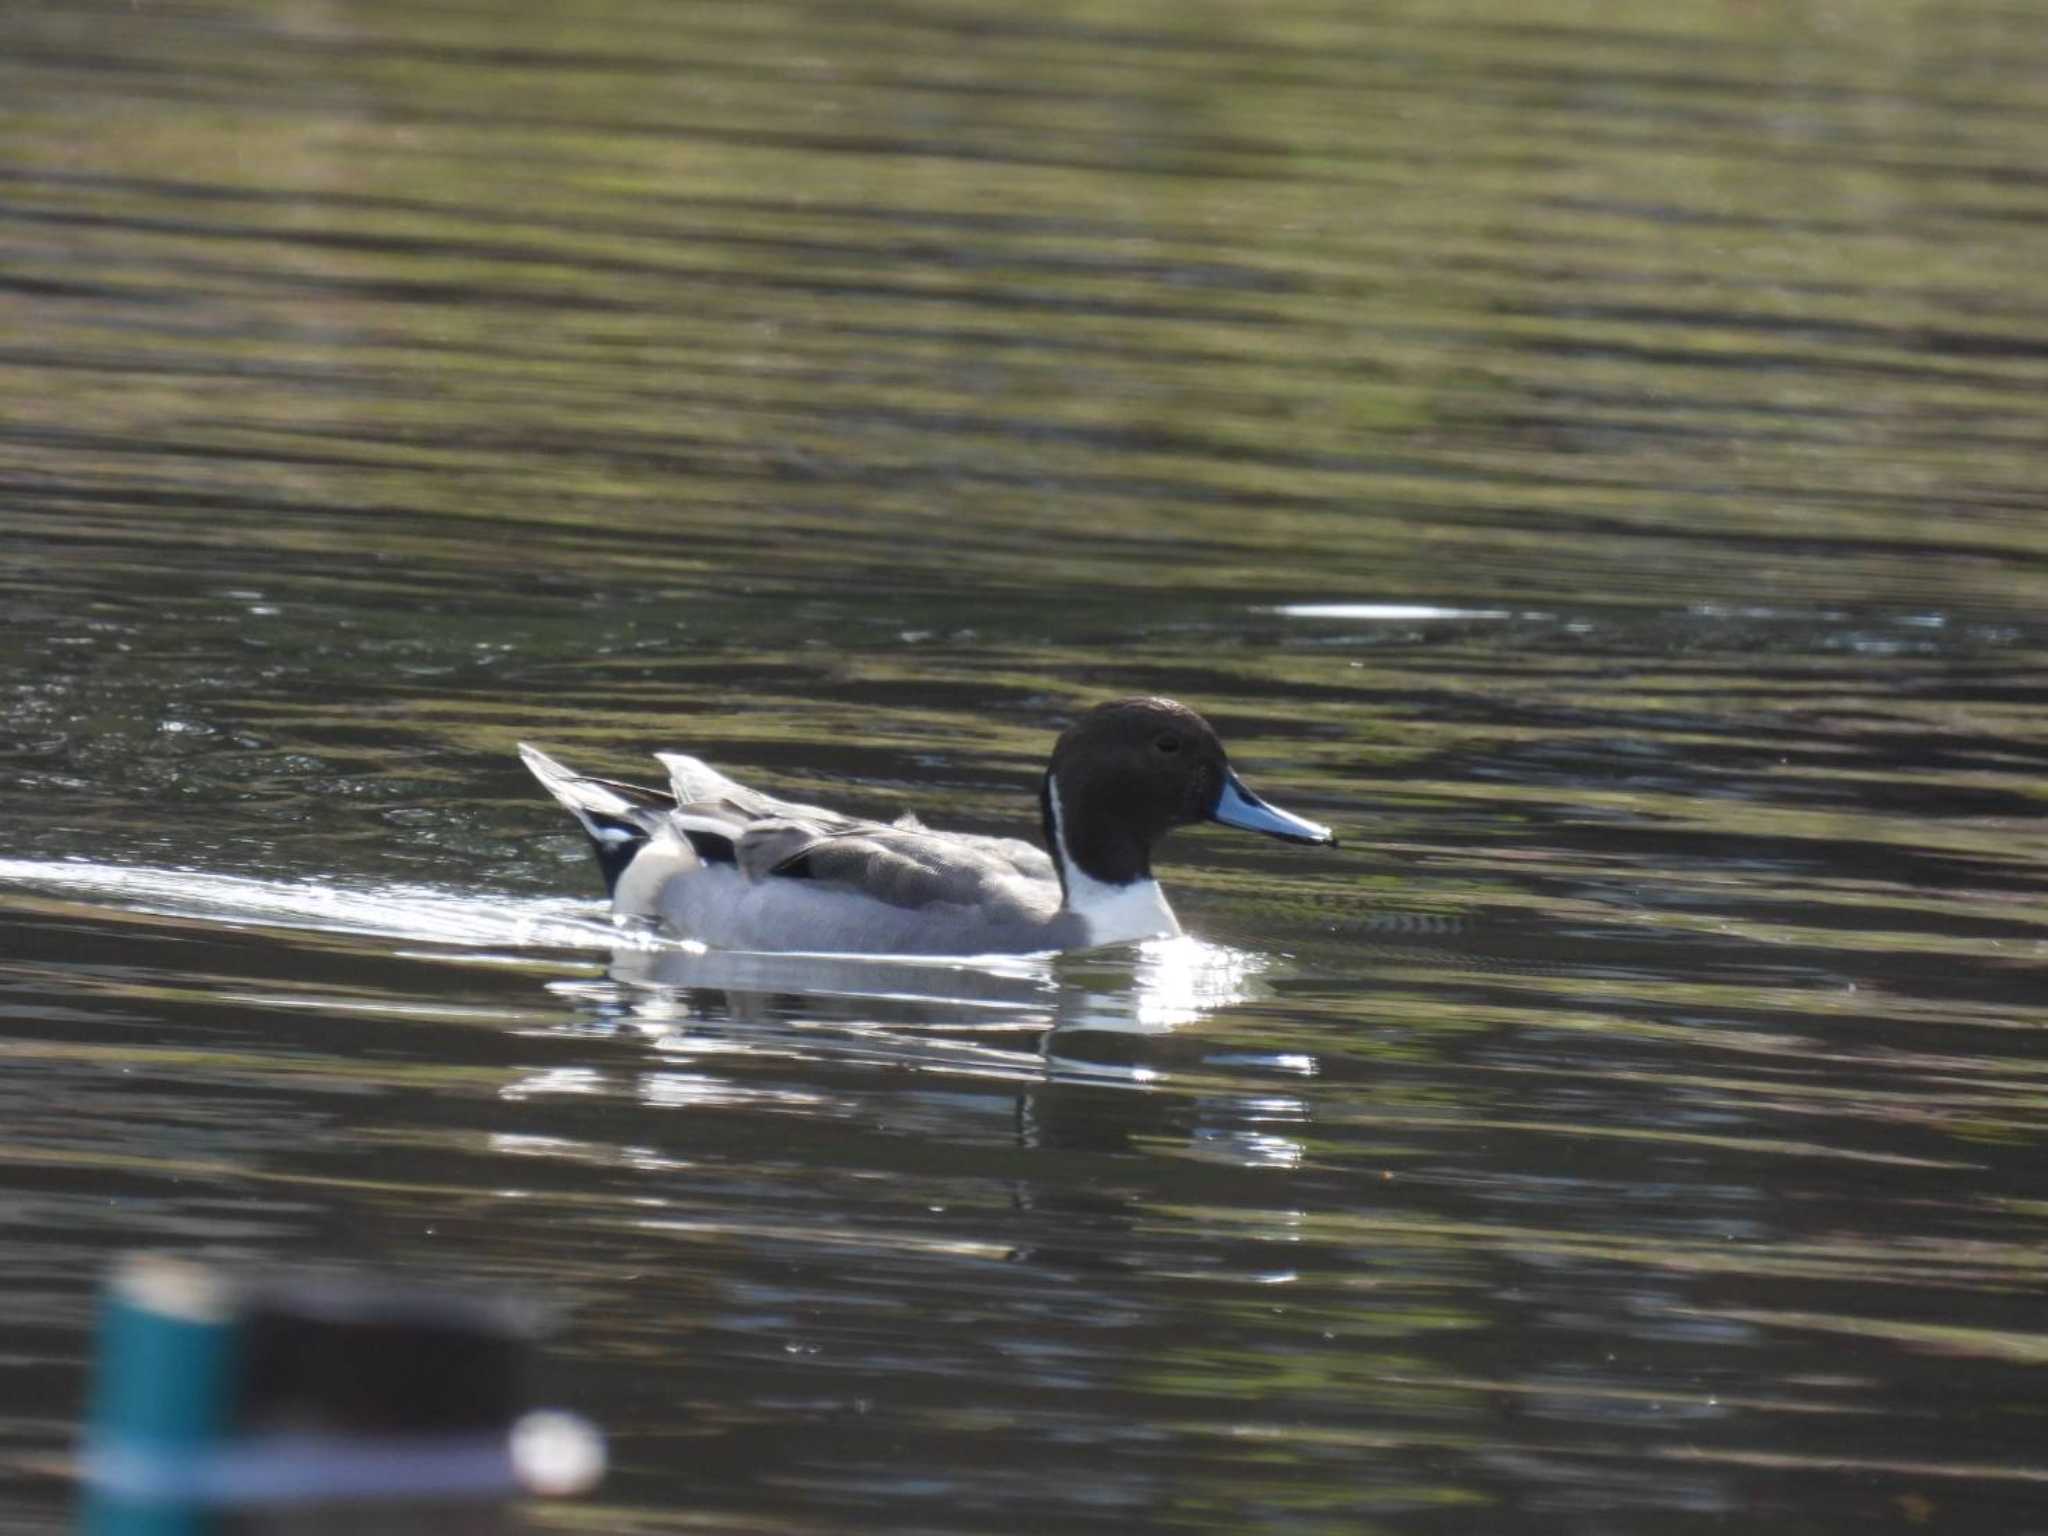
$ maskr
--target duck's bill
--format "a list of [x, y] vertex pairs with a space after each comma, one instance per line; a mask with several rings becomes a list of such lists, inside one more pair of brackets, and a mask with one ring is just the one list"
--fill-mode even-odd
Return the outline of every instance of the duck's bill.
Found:
[[1223, 824], [1299, 843], [1336, 846], [1337, 840], [1330, 829], [1272, 806], [1250, 791], [1233, 772], [1226, 776], [1223, 789], [1211, 814], [1212, 819]]

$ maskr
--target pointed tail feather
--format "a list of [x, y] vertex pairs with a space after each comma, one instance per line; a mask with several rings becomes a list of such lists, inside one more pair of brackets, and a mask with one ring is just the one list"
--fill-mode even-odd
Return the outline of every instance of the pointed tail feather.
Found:
[[660, 792], [618, 782], [580, 776], [527, 743], [518, 744], [522, 761], [554, 798], [574, 815], [589, 837], [609, 895], [628, 866], [660, 829], [660, 817], [675, 806], [672, 798]]

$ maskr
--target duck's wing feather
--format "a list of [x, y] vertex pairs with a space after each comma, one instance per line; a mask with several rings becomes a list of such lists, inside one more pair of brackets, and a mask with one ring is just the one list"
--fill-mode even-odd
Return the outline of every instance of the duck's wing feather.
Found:
[[783, 800], [739, 784], [693, 756], [679, 753], [656, 753], [656, 758], [667, 769], [677, 805], [680, 809], [754, 820], [782, 817], [853, 824], [859, 820], [822, 808]]
[[1006, 881], [1049, 882], [1057, 877], [1046, 853], [1023, 840], [931, 831], [910, 813], [889, 824], [784, 800], [742, 786], [691, 755], [664, 752], [656, 756], [669, 773], [676, 804], [672, 819], [702, 848], [706, 837], [730, 839], [734, 864], [751, 880], [805, 879], [843, 887], [899, 907], [917, 909], [935, 905], [985, 903]]
[[970, 834], [950, 834], [956, 840], [982, 850], [990, 855], [1007, 863], [1016, 875], [1035, 881], [1057, 881], [1057, 873], [1052, 861], [1045, 851], [1033, 844], [1020, 839]]
[[810, 839], [867, 829], [880, 824], [817, 807], [779, 799], [739, 784], [694, 757], [676, 752], [655, 754], [668, 771], [675, 802], [670, 820], [703, 852], [708, 840], [725, 846], [714, 847], [712, 857], [731, 858], [751, 878], [765, 878], [777, 860], [766, 851], [789, 840], [788, 853], [795, 854]]
[[[805, 879], [844, 888], [897, 907], [915, 910], [947, 905], [982, 906], [1014, 899], [1020, 885], [1051, 880], [1051, 863], [1037, 850], [1014, 840], [955, 835], [870, 822], [851, 827], [824, 828], [786, 820], [751, 826], [737, 843], [738, 865], [752, 878]], [[1018, 854], [1033, 855], [1042, 872]]]

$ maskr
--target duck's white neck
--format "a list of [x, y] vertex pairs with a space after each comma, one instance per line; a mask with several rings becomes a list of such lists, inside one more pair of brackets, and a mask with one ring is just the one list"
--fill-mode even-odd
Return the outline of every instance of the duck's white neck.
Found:
[[1085, 924], [1090, 945], [1101, 946], [1182, 933], [1156, 879], [1149, 876], [1118, 885], [1096, 880], [1077, 864], [1067, 848], [1057, 780], [1048, 781], [1051, 851], [1063, 876], [1066, 909], [1078, 915]]

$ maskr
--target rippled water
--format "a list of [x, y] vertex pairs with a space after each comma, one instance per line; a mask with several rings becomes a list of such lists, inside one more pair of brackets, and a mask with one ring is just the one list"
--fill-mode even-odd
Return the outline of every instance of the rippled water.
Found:
[[[344, 1256], [517, 1289], [560, 1309], [544, 1390], [609, 1427], [619, 1468], [596, 1503], [535, 1514], [564, 1530], [1674, 1531], [2046, 1530], [2048, 959], [2048, 501], [2040, 492], [2048, 361], [2048, 35], [2024, 6], [1415, 4], [1158, 6], [151, 3], [18, 3], [0, 13], [0, 634], [0, 1531], [58, 1532], [95, 1279], [114, 1252], [158, 1244], [240, 1258]], [[1025, 830], [1050, 736], [1088, 701], [1167, 691], [1211, 715], [1254, 785], [1346, 835], [1339, 853], [1200, 832], [1170, 844], [1167, 880], [1192, 940], [998, 967], [779, 961], [628, 941], [607, 926], [581, 840], [510, 755], [520, 737], [626, 778], [678, 746], [782, 794], [989, 830]]]

